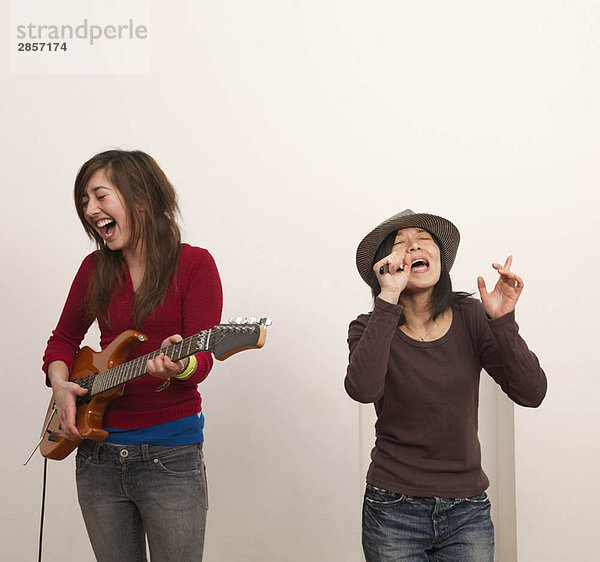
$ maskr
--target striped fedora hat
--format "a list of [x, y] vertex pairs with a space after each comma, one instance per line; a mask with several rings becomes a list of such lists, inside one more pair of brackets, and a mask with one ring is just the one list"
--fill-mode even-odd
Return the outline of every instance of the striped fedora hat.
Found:
[[421, 228], [434, 235], [440, 245], [440, 250], [448, 270], [453, 266], [460, 240], [460, 233], [453, 223], [442, 217], [425, 213], [416, 213], [410, 209], [406, 209], [384, 221], [373, 229], [370, 233], [365, 236], [358, 246], [356, 254], [356, 262], [357, 268], [363, 280], [371, 287], [377, 286], [377, 280], [373, 271], [374, 257], [380, 245], [389, 234], [403, 228]]

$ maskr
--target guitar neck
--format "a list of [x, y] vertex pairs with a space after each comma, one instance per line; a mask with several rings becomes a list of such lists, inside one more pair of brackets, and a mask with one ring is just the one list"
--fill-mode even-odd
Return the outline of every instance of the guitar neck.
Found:
[[89, 393], [85, 396], [89, 398], [140, 377], [147, 373], [147, 362], [163, 353], [173, 361], [178, 361], [193, 354], [209, 350], [210, 337], [212, 330], [204, 330], [166, 348], [160, 349], [117, 366], [101, 373], [97, 373], [86, 379], [79, 381], [84, 387], [89, 388]]

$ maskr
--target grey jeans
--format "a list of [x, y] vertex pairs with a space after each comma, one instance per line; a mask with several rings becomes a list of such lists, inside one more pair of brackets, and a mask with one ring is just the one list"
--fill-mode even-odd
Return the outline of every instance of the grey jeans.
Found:
[[206, 476], [201, 444], [177, 446], [131, 445], [113, 445], [86, 440], [79, 447], [76, 458], [76, 477], [79, 502], [95, 556], [99, 562], [130, 562], [146, 561], [146, 534], [152, 562], [196, 562], [202, 560], [206, 519], [208, 504]]

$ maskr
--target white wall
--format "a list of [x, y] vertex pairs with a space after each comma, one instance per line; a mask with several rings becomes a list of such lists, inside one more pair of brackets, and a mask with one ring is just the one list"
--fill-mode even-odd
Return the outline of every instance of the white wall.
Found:
[[[41, 383], [40, 358], [76, 268], [89, 247], [72, 208], [71, 189], [77, 169], [92, 154], [109, 147], [140, 148], [155, 156], [179, 190], [186, 241], [211, 249], [224, 280], [225, 315], [270, 315], [274, 321], [264, 350], [245, 353], [218, 365], [202, 387], [206, 417], [206, 454], [210, 484], [210, 508], [206, 553], [207, 562], [297, 560], [360, 561], [359, 512], [363, 476], [359, 448], [359, 407], [343, 394], [347, 322], [369, 307], [368, 294], [353, 266], [356, 243], [378, 221], [406, 207], [445, 215], [458, 225], [464, 238], [453, 273], [456, 287], [474, 292], [478, 273], [492, 281], [491, 262], [514, 253], [514, 269], [523, 274], [527, 285], [517, 312], [524, 336], [542, 360], [550, 381], [548, 400], [538, 411], [515, 410], [517, 535], [520, 562], [586, 559], [598, 495], [593, 469], [599, 461], [596, 322], [598, 315], [598, 208], [599, 12], [596, 1], [419, 2], [297, 1], [154, 1], [151, 75], [10, 75], [5, 54], [1, 71], [3, 185], [0, 292], [3, 296], [2, 351], [6, 373], [0, 420], [4, 429], [0, 523], [5, 558], [30, 561], [35, 556], [42, 464], [38, 456], [27, 469], [19, 465], [35, 441], [49, 394]], [[45, 561], [91, 558], [75, 499], [72, 459], [50, 465]], [[493, 466], [510, 481], [511, 447]], [[507, 429], [489, 450], [504, 450]], [[509, 492], [499, 506], [512, 502]]]

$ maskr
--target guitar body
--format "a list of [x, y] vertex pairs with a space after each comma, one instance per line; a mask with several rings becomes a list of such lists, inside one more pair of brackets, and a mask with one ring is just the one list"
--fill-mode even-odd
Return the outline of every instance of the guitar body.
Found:
[[[83, 347], [75, 356], [71, 375], [69, 380], [73, 382], [79, 381], [125, 363], [135, 348], [147, 340], [146, 336], [134, 330], [127, 330], [119, 335], [114, 341], [101, 352], [96, 352], [88, 347]], [[109, 433], [102, 429], [102, 424], [105, 411], [111, 402], [122, 395], [126, 385], [122, 384], [99, 394], [93, 397], [89, 402], [83, 401], [77, 406], [76, 425], [83, 438], [99, 441], [105, 440]], [[56, 415], [52, 416], [54, 397], [52, 396], [43, 426], [44, 436], [39, 448], [42, 456], [50, 459], [61, 460], [67, 457], [79, 444], [82, 440], [74, 441], [65, 438], [62, 434], [60, 425]]]

